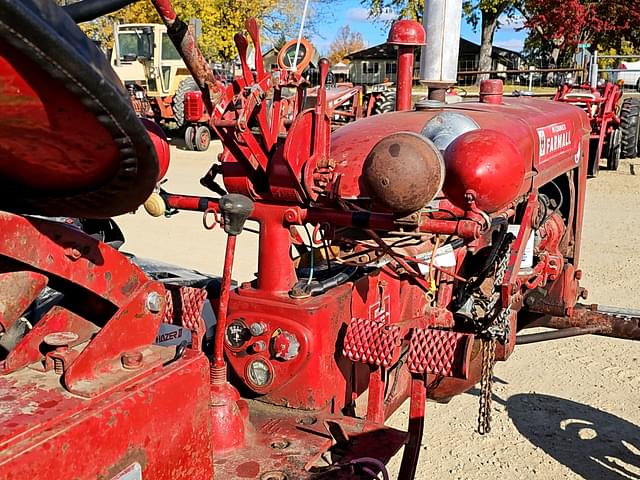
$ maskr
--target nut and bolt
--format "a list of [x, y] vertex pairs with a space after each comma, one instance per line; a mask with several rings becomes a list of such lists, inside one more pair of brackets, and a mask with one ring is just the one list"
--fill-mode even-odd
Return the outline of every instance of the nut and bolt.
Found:
[[125, 352], [121, 357], [122, 367], [128, 370], [133, 370], [137, 369], [141, 367], [143, 363], [143, 356], [142, 352], [136, 351], [129, 352]]
[[161, 295], [156, 292], [150, 292], [146, 298], [146, 307], [149, 312], [156, 314], [160, 312], [162, 308], [163, 303], [163, 299]]
[[280, 450], [285, 449], [289, 447], [290, 443], [288, 440], [284, 439], [279, 439], [274, 441], [270, 444], [271, 448]]

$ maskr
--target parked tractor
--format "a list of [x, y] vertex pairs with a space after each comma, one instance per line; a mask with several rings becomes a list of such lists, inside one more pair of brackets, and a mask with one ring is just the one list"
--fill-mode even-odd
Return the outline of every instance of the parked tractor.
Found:
[[166, 26], [159, 24], [114, 24], [114, 47], [111, 54], [111, 65], [129, 92], [136, 114], [141, 117], [153, 119], [157, 122], [175, 121], [179, 128], [184, 122], [184, 96], [186, 92], [199, 90], [178, 52], [169, 38]]
[[605, 157], [608, 170], [618, 170], [620, 158], [634, 158], [638, 155], [640, 140], [640, 99], [628, 98], [621, 102], [623, 93], [622, 84], [602, 81], [595, 88], [586, 83], [576, 87], [571, 83], [564, 83], [558, 89], [553, 100], [575, 105], [583, 109], [587, 114], [591, 125], [589, 166], [588, 174], [593, 177], [597, 176], [600, 168], [600, 159]]
[[[319, 61], [320, 83], [314, 108], [297, 101], [288, 115], [282, 115], [287, 90], [303, 99], [307, 84], [298, 67], [266, 71], [258, 53], [251, 72], [246, 54], [249, 42], [260, 53], [258, 23], [251, 18], [235, 37], [244, 72], [227, 86], [217, 80], [169, 0], [151, 0], [199, 88], [211, 127], [222, 141], [223, 150], [202, 179], [210, 196], [167, 192], [159, 184], [169, 165], [168, 143], [156, 125], [137, 118], [115, 72], [65, 11], [49, 0], [0, 0], [0, 71], [2, 126], [0, 133], [0, 345], [0, 480], [67, 478], [86, 480], [357, 479], [390, 478], [386, 463], [402, 449], [398, 479], [414, 480], [420, 453], [428, 399], [445, 402], [479, 384], [478, 432], [490, 433], [494, 362], [508, 360], [517, 344], [589, 333], [640, 340], [640, 313], [578, 303], [588, 294], [580, 285], [580, 252], [591, 126], [587, 113], [563, 102], [503, 97], [501, 80], [483, 81], [479, 101], [445, 105], [446, 80], [429, 79], [431, 102], [411, 110], [413, 50], [426, 42], [422, 25], [408, 19], [394, 22], [388, 38], [399, 45], [396, 112], [359, 119], [333, 131], [327, 96], [328, 60]], [[114, 231], [108, 218], [137, 209], [142, 203], [152, 215], [169, 217], [180, 211], [201, 212], [205, 228], [222, 228], [227, 236], [225, 251], [207, 250], [225, 259], [220, 278], [137, 259], [123, 253], [100, 232]], [[255, 255], [255, 250], [235, 252], [248, 219], [259, 222], [258, 272], [252, 281], [236, 285], [232, 280], [236, 255]], [[385, 422], [408, 400], [407, 429], [390, 428]], [[85, 0], [85, 12], [104, 13], [104, 4], [121, 7], [127, 0]], [[460, 1], [432, 9], [460, 20]], [[442, 66], [451, 59], [439, 48], [430, 58]], [[550, 326], [551, 332], [523, 334], [524, 328]], [[102, 220], [97, 235], [84, 219]], [[435, 36], [459, 39], [456, 29]], [[429, 18], [444, 30], [453, 22]]]

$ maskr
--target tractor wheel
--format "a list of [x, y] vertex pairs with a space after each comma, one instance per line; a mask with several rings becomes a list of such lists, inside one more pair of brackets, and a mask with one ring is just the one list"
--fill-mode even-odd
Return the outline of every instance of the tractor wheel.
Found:
[[606, 157], [607, 159], [607, 169], [611, 171], [616, 171], [618, 170], [622, 147], [621, 140], [621, 131], [618, 127], [618, 129], [614, 130], [609, 139], [609, 143], [607, 147]]
[[209, 128], [205, 126], [200, 126], [196, 128], [195, 137], [195, 146], [196, 150], [201, 151], [206, 151], [210, 145], [211, 135]]
[[635, 158], [638, 154], [638, 148], [640, 129], [640, 100], [628, 98], [623, 102], [620, 113], [621, 146], [621, 154], [622, 158]]
[[376, 100], [371, 111], [373, 115], [381, 114], [390, 112], [395, 111], [396, 97], [395, 91], [389, 91], [381, 94]]
[[182, 80], [179, 84], [173, 97], [173, 102], [172, 107], [174, 118], [178, 128], [182, 127], [184, 123], [184, 95], [188, 92], [200, 90], [192, 76]]
[[185, 144], [187, 149], [192, 151], [195, 150], [195, 127], [192, 125], [190, 125], [186, 127], [184, 136]]
[[598, 158], [598, 139], [591, 139], [589, 146], [589, 162], [587, 168], [587, 173], [588, 177], [593, 178], [597, 177], [599, 172], [599, 168], [600, 158]]

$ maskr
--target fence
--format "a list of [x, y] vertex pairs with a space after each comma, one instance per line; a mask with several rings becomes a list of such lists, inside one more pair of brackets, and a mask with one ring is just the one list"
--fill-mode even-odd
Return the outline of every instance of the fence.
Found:
[[623, 80], [625, 87], [634, 89], [640, 92], [640, 61], [639, 64], [639, 68], [599, 68], [598, 61], [605, 59], [618, 59], [621, 61], [624, 59], [640, 59], [640, 55], [599, 55], [597, 50], [592, 57], [590, 70], [590, 82], [592, 86], [595, 86], [602, 73], [607, 73], [608, 78], [613, 81]]
[[476, 83], [478, 75], [487, 74], [492, 78], [498, 78], [502, 79], [505, 85], [517, 86], [529, 90], [542, 87], [556, 87], [562, 83], [570, 74], [581, 81], [587, 78], [587, 69], [579, 68], [535, 68], [531, 67], [528, 69], [513, 69], [493, 70], [479, 71], [481, 70], [463, 71], [458, 71], [458, 84], [462, 86], [470, 86]]

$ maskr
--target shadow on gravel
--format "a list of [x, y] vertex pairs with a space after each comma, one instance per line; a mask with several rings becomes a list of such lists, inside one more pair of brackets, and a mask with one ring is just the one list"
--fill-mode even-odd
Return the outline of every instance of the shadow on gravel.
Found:
[[614, 415], [592, 407], [561, 398], [539, 394], [519, 394], [510, 397], [506, 403], [508, 413], [517, 429], [532, 443], [585, 479], [594, 480], [640, 479], [640, 427]]

